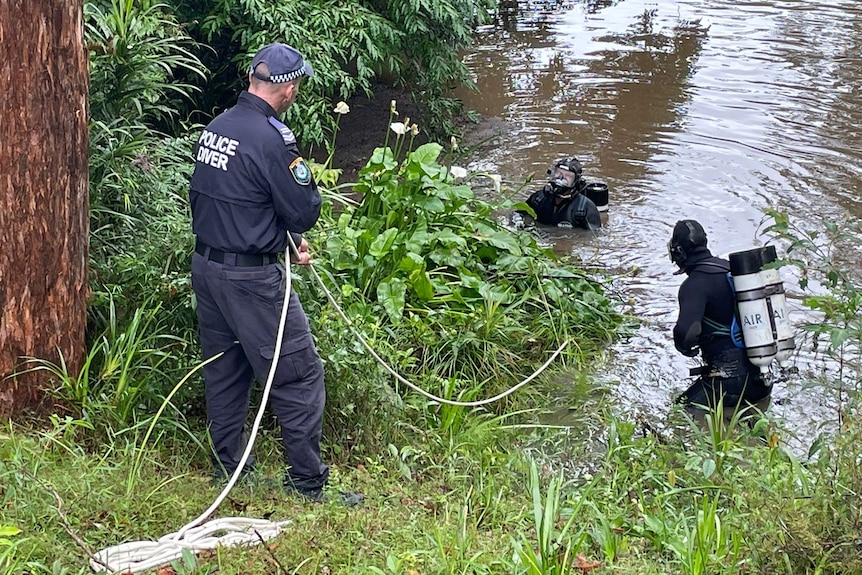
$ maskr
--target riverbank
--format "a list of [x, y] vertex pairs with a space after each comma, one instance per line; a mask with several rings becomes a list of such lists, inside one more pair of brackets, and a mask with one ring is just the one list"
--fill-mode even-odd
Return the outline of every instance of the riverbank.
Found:
[[[856, 463], [862, 433], [854, 423], [821, 449], [817, 462], [796, 461], [776, 441], [755, 439], [772, 431], [766, 419], [754, 427], [712, 428], [710, 433], [689, 433], [685, 439], [658, 435], [632, 422], [615, 419], [607, 408], [585, 397], [581, 407], [572, 408], [581, 424], [568, 430], [524, 425], [529, 418], [471, 413], [455, 431], [432, 427], [407, 433], [404, 443], [365, 458], [361, 464], [332, 467], [331, 489], [362, 491], [366, 500], [358, 507], [346, 508], [333, 501], [317, 504], [286, 497], [279, 489], [261, 482], [236, 486], [216, 516], [244, 516], [289, 521], [282, 535], [264, 545], [201, 552], [158, 571], [158, 575], [227, 573], [260, 574], [330, 574], [513, 573], [546, 574], [575, 573], [649, 575], [680, 573], [695, 575], [835, 573], [848, 575], [862, 570], [858, 530], [862, 514], [858, 503], [862, 474]], [[208, 506], [218, 492], [201, 471], [207, 464], [187, 442], [163, 437], [157, 448], [141, 449], [140, 443], [120, 436], [98, 446], [78, 441], [76, 428], [59, 424], [40, 433], [10, 425], [3, 431], [0, 498], [0, 574], [86, 574], [93, 551], [132, 540], [151, 540], [176, 530]], [[265, 431], [257, 447], [263, 474], [278, 478], [278, 435]]]
[[[330, 489], [363, 492], [364, 504], [348, 510], [332, 500], [317, 504], [287, 497], [277, 485], [282, 471], [280, 438], [269, 419], [255, 448], [260, 471], [268, 481], [242, 483], [215, 514], [289, 521], [283, 535], [261, 546], [212, 550], [183, 559], [158, 575], [203, 573], [284, 574], [517, 574], [608, 573], [623, 574], [858, 573], [862, 568], [858, 536], [862, 474], [857, 465], [862, 434], [854, 419], [834, 437], [815, 445], [804, 461], [784, 449], [783, 432], [769, 417], [726, 427], [720, 413], [706, 423], [706, 430], [679, 422], [685, 432], [656, 431], [648, 422], [619, 416], [610, 397], [585, 379], [559, 381], [559, 374], [544, 376], [505, 401], [486, 408], [455, 407], [425, 400], [398, 387], [363, 353], [343, 324], [298, 273], [297, 282], [327, 369], [327, 413], [323, 448], [331, 465]], [[91, 416], [101, 403], [92, 400], [79, 418], [57, 417], [32, 427], [9, 424], [0, 433], [0, 574], [85, 574], [94, 550], [134, 540], [152, 540], [175, 531], [206, 509], [220, 491], [210, 483], [205, 424], [182, 410], [166, 411], [152, 438], [145, 432], [153, 410], [138, 409], [129, 425], [109, 427], [109, 418]], [[515, 299], [519, 306], [531, 301], [552, 315], [502, 308], [493, 296], [511, 291], [486, 285], [483, 300], [467, 313], [461, 307], [476, 297], [465, 288], [451, 305], [425, 309], [415, 300], [400, 321], [385, 323], [387, 314], [362, 301], [348, 309], [385, 353], [406, 369], [483, 360], [476, 376], [415, 373], [453, 397], [467, 401], [494, 393], [493, 386], [506, 386], [503, 365], [516, 351], [548, 352], [531, 346], [544, 328], [561, 338], [566, 328], [577, 330], [578, 355], [568, 357], [569, 366], [587, 364], [588, 343], [605, 341], [592, 331], [607, 324], [595, 316], [599, 294], [570, 278], [561, 287], [549, 279]], [[459, 228], [470, 212], [450, 189], [434, 181], [450, 201], [424, 215], [428, 230], [448, 229], [448, 242], [483, 249], [485, 270], [503, 258], [482, 243], [495, 234], [489, 222], [482, 222], [483, 235]], [[398, 249], [376, 242], [383, 227], [375, 224], [365, 252], [348, 251], [326, 278], [360, 264], [388, 279], [416, 258], [378, 259]], [[341, 240], [355, 240], [363, 230], [342, 224], [321, 253], [336, 260]], [[565, 425], [546, 417], [550, 397], [559, 397], [560, 386], [566, 386]], [[479, 274], [473, 273], [447, 284], [452, 289], [476, 285]], [[403, 214], [421, 197], [404, 194], [393, 212]], [[551, 299], [561, 289], [573, 289], [569, 309]], [[354, 285], [341, 282], [343, 301], [360, 290]], [[448, 208], [456, 211], [442, 226], [433, 217]], [[499, 235], [496, 248], [514, 249], [509, 235]], [[500, 334], [518, 311], [525, 312], [503, 339]], [[439, 323], [448, 312], [460, 323]], [[514, 361], [515, 376], [527, 362]]]
[[[385, 140], [390, 120], [390, 103], [395, 101], [398, 114], [392, 121], [416, 123], [421, 130], [414, 142], [414, 148], [428, 141], [426, 115], [408, 90], [400, 89], [384, 83], [376, 83], [371, 99], [361, 93], [346, 101], [351, 111], [340, 118], [332, 167], [342, 170], [341, 182], [355, 182], [358, 172], [372, 155], [374, 149], [381, 146]], [[464, 160], [472, 159], [497, 142], [496, 138], [505, 131], [504, 122], [498, 118], [476, 116], [476, 121], [471, 121], [466, 114], [453, 120], [460, 133], [457, 138]], [[317, 150], [312, 155], [319, 163], [326, 160], [326, 150]], [[450, 142], [442, 142], [448, 147]]]

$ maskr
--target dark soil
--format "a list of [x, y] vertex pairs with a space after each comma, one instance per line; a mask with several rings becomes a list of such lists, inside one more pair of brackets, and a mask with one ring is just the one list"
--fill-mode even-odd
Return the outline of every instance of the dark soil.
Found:
[[[368, 162], [375, 148], [383, 146], [389, 129], [391, 100], [395, 100], [398, 116], [391, 121], [405, 122], [408, 118], [411, 125], [416, 123], [421, 131], [414, 141], [414, 148], [429, 141], [429, 137], [423, 130], [423, 114], [410, 92], [381, 83], [373, 86], [373, 96], [357, 95], [347, 101], [351, 112], [340, 118], [332, 167], [342, 169], [341, 182], [355, 182], [359, 170]], [[474, 156], [487, 146], [493, 145], [495, 136], [503, 130], [503, 120], [483, 117], [478, 123], [470, 122], [465, 118], [458, 118], [455, 123], [460, 128], [459, 147], [468, 157], [462, 160], [462, 164], [468, 161], [469, 156]], [[311, 155], [319, 162], [325, 161], [327, 154], [326, 149], [320, 149]], [[449, 142], [440, 142], [448, 148]], [[388, 139], [393, 142], [394, 133]]]

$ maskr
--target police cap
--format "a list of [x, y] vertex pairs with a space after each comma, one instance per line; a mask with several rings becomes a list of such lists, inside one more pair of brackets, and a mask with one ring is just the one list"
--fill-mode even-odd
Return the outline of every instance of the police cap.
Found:
[[[313, 68], [295, 48], [283, 43], [272, 43], [261, 48], [254, 56], [251, 63], [250, 72], [255, 78], [272, 83], [284, 83], [304, 76], [313, 77]], [[269, 74], [263, 73], [257, 69], [260, 64], [265, 64]]]

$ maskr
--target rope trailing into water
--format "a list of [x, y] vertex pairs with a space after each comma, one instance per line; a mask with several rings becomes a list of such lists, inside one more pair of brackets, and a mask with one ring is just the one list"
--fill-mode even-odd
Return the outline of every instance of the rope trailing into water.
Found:
[[[476, 407], [486, 405], [507, 397], [534, 379], [546, 369], [558, 356], [569, 343], [569, 340], [564, 341], [560, 347], [531, 375], [515, 385], [495, 396], [480, 400], [472, 401], [459, 401], [442, 398], [427, 391], [403, 377], [390, 366], [384, 359], [379, 356], [355, 327], [350, 319], [338, 304], [334, 297], [328, 289], [312, 263], [309, 267], [315, 279], [323, 290], [329, 301], [354, 335], [378, 363], [399, 381], [413, 390], [431, 400], [448, 405], [463, 407]], [[292, 238], [288, 235], [291, 246], [298, 252]]]

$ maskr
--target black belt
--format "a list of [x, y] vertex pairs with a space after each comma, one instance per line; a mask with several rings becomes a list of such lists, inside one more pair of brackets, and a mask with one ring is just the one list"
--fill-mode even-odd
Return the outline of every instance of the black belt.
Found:
[[267, 265], [277, 263], [278, 259], [278, 254], [248, 254], [225, 252], [212, 248], [201, 242], [197, 241], [195, 245], [195, 252], [209, 260], [218, 263], [226, 263], [243, 267], [251, 267]]

